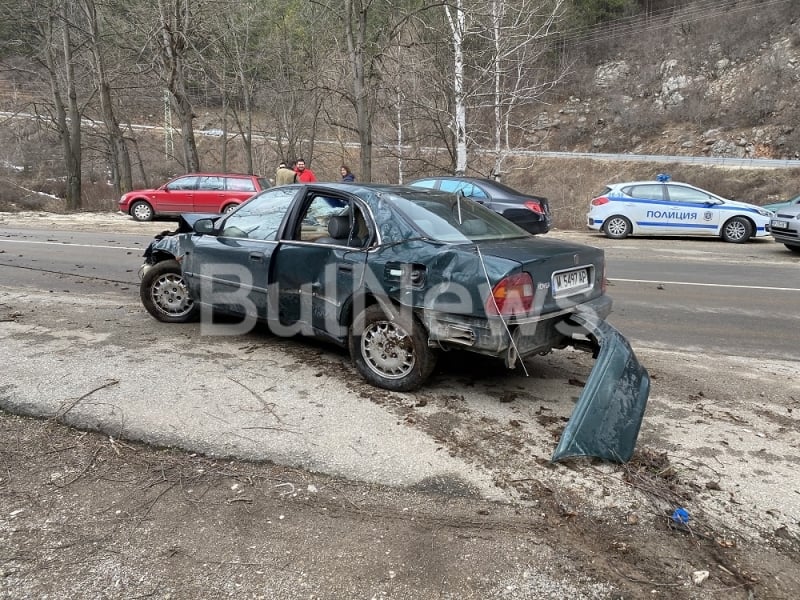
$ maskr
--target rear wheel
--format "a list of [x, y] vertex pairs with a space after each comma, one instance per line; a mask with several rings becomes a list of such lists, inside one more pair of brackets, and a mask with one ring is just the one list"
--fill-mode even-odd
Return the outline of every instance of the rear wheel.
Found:
[[369, 383], [388, 390], [404, 392], [419, 388], [431, 374], [435, 366], [437, 356], [427, 344], [427, 334], [421, 323], [406, 310], [391, 309], [392, 315], [388, 317], [380, 305], [372, 305], [364, 310], [354, 319], [349, 338], [350, 353], [358, 371]]
[[153, 317], [162, 322], [175, 323], [189, 322], [197, 316], [198, 308], [191, 297], [179, 264], [174, 260], [166, 260], [156, 264], [148, 269], [144, 274], [140, 285], [140, 297], [145, 308]]
[[238, 204], [233, 203], [229, 204], [228, 204], [223, 207], [222, 214], [227, 215], [238, 207]]
[[148, 203], [144, 201], [135, 201], [130, 208], [130, 213], [133, 218], [138, 221], [151, 221], [154, 216], [154, 212], [152, 206]]
[[623, 239], [629, 236], [632, 232], [632, 227], [631, 223], [627, 218], [620, 215], [615, 215], [606, 219], [603, 225], [603, 229], [606, 236], [612, 239]]
[[749, 240], [753, 233], [753, 225], [749, 220], [743, 217], [734, 217], [724, 223], [721, 233], [721, 237], [724, 241], [734, 243], [743, 243]]

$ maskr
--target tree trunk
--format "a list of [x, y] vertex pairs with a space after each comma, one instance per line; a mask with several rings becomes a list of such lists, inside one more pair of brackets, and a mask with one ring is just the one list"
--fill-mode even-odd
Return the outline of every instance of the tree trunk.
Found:
[[[167, 87], [170, 93], [181, 126], [184, 167], [188, 173], [200, 171], [200, 162], [193, 130], [193, 121], [195, 117], [187, 89], [184, 62], [187, 45], [186, 38], [190, 29], [190, 13], [187, 0], [175, 0], [171, 6], [167, 6], [167, 0], [159, 0], [161, 27], [159, 40], [160, 44], [161, 59], [166, 72]], [[170, 13], [169, 8], [173, 9]]]
[[360, 177], [365, 182], [371, 181], [371, 173], [373, 148], [371, 122], [365, 75], [364, 59], [368, 9], [359, 3], [355, 21], [356, 30], [353, 26], [353, 17], [354, 5], [353, 0], [345, 0], [344, 4], [346, 40], [353, 74], [353, 90], [356, 114], [356, 122], [361, 150]]
[[454, 77], [453, 81], [454, 99], [454, 118], [452, 126], [454, 131], [456, 154], [455, 175], [462, 176], [466, 173], [467, 163], [466, 110], [464, 86], [464, 68], [463, 41], [466, 23], [466, 15], [463, 9], [463, 0], [456, 0], [456, 7], [452, 12], [449, 6], [445, 6], [446, 15], [451, 29], [454, 60]]
[[82, 0], [82, 7], [88, 23], [91, 51], [94, 63], [95, 73], [98, 83], [98, 90], [102, 113], [108, 136], [109, 154], [112, 165], [113, 183], [118, 195], [133, 190], [133, 185], [131, 161], [126, 141], [120, 128], [113, 106], [111, 87], [107, 75], [100, 45], [99, 26], [94, 0]]
[[[74, 67], [72, 63], [72, 46], [65, 6], [62, 4], [59, 9], [59, 14], [50, 13], [46, 26], [44, 55], [47, 67], [54, 108], [54, 117], [62, 145], [63, 155], [66, 177], [66, 209], [74, 211], [82, 208], [81, 185], [81, 115], [78, 107], [74, 76]], [[64, 67], [63, 73], [59, 69], [55, 56], [56, 42], [54, 38], [57, 23], [61, 25], [61, 52], [63, 53]], [[67, 102], [65, 106], [58, 77], [59, 73], [63, 75]]]

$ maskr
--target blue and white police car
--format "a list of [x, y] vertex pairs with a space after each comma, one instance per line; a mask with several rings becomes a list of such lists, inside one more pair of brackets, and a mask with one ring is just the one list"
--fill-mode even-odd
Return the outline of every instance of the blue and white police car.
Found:
[[607, 186], [601, 194], [591, 200], [588, 216], [588, 228], [604, 232], [608, 238], [623, 239], [630, 235], [648, 235], [719, 236], [726, 242], [743, 243], [754, 237], [770, 236], [770, 221], [774, 214], [756, 205], [729, 200], [685, 183], [674, 182], [666, 175], [659, 175], [657, 181], [644, 181], [621, 183]]

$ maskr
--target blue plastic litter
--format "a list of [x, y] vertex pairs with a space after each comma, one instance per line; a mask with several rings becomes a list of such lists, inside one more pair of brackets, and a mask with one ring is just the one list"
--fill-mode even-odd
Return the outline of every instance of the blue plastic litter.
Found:
[[674, 510], [672, 514], [671, 519], [675, 522], [681, 524], [686, 524], [689, 522], [690, 518], [688, 511], [681, 507]]

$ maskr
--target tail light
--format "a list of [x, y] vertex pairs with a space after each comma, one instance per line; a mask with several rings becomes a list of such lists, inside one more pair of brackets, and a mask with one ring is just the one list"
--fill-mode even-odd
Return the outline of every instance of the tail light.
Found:
[[595, 198], [594, 199], [590, 201], [592, 206], [601, 206], [610, 202], [608, 198], [604, 196], [599, 197]]
[[532, 279], [528, 273], [522, 272], [505, 278], [495, 285], [492, 291], [492, 295], [488, 297], [485, 303], [485, 309], [488, 316], [511, 316], [528, 314], [533, 306], [534, 294], [534, 287]]
[[542, 205], [540, 201], [536, 200], [529, 200], [524, 203], [525, 207], [534, 212], [540, 214], [544, 214], [544, 210]]

